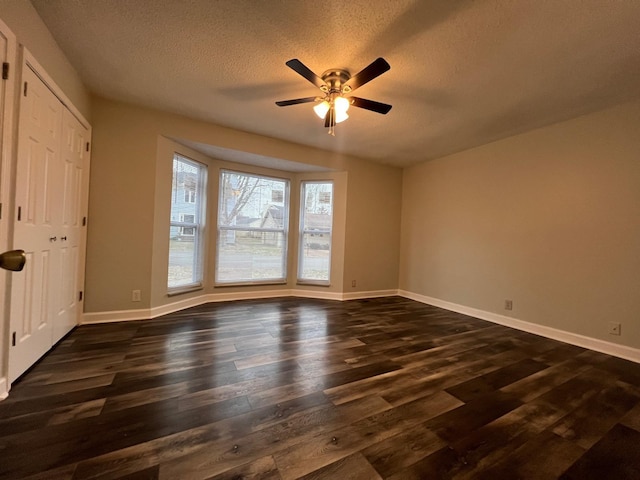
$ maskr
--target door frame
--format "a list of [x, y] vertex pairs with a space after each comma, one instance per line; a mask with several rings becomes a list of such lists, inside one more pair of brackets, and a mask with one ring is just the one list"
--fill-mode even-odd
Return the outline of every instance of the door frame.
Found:
[[53, 79], [46, 71], [44, 67], [39, 63], [27, 48], [21, 45], [22, 55], [23, 59], [22, 66], [26, 65], [31, 68], [34, 72], [60, 101], [87, 130], [89, 132], [91, 132], [91, 126], [87, 120], [73, 104], [69, 98], [63, 93], [63, 91]]
[[[0, 95], [4, 95], [3, 109], [0, 113], [0, 203], [2, 207], [0, 219], [0, 253], [9, 250], [12, 238], [14, 187], [13, 172], [15, 145], [15, 119], [17, 78], [20, 74], [16, 36], [0, 18], [0, 33], [7, 41], [6, 60], [9, 64], [9, 74], [7, 80], [1, 80], [4, 90]], [[0, 399], [6, 398], [9, 388], [8, 379], [8, 363], [10, 339], [9, 309], [10, 281], [10, 273], [4, 270], [0, 270]]]

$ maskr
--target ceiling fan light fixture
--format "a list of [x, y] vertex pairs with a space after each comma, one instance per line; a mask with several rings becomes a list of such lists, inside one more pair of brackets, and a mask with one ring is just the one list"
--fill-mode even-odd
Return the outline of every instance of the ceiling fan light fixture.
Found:
[[[347, 111], [349, 108], [350, 104], [349, 100], [340, 96], [338, 96], [333, 99], [333, 106], [335, 114], [335, 123], [341, 123], [349, 118]], [[319, 118], [325, 119], [331, 107], [330, 101], [324, 100], [322, 102], [317, 104], [313, 107], [314, 111]]]
[[349, 108], [350, 104], [349, 100], [344, 97], [340, 96], [339, 96], [334, 99], [334, 104], [336, 111], [336, 115], [345, 114], [346, 116], [346, 113]]
[[336, 107], [335, 116], [336, 114], [335, 121], [336, 123], [340, 123], [348, 119], [349, 117], [349, 115], [345, 112], [343, 112], [339, 111]]
[[337, 96], [334, 100], [335, 120], [336, 123], [340, 123], [348, 119], [349, 115], [346, 113], [349, 108], [350, 104], [349, 100], [341, 96]]
[[327, 116], [326, 115], [330, 108], [330, 105], [328, 101], [324, 100], [313, 107], [313, 109], [318, 117], [322, 119], [323, 119]]

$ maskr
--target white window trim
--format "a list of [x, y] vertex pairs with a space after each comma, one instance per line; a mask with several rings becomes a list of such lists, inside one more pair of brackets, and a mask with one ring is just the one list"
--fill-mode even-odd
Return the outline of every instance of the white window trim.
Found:
[[[332, 261], [333, 239], [333, 229], [335, 190], [335, 184], [333, 180], [306, 180], [300, 182], [299, 228], [298, 256], [297, 269], [296, 284], [301, 285], [331, 286], [331, 275], [332, 271], [331, 266]], [[310, 279], [302, 278], [304, 243], [305, 234], [315, 234], [319, 231], [305, 228], [304, 217], [306, 202], [306, 184], [330, 184], [332, 187], [331, 210], [331, 226], [328, 232], [321, 232], [329, 235], [329, 253], [328, 280]]]
[[[196, 206], [197, 204], [195, 222], [173, 221], [170, 218], [169, 228], [174, 227], [185, 228], [195, 228], [192, 235], [186, 235], [181, 233], [182, 236], [194, 237], [194, 245], [195, 251], [194, 265], [196, 281], [187, 284], [183, 284], [176, 286], [169, 286], [168, 272], [167, 275], [167, 295], [171, 296], [200, 289], [203, 287], [204, 271], [204, 261], [206, 218], [207, 201], [206, 190], [208, 172], [207, 165], [187, 157], [185, 155], [175, 152], [172, 158], [172, 164], [177, 159], [186, 163], [191, 164], [199, 169], [198, 183], [196, 186], [196, 192], [200, 192], [200, 195], [195, 194]], [[174, 180], [172, 172], [172, 185]], [[184, 213], [179, 215], [183, 217]], [[169, 254], [166, 259], [169, 260]]]

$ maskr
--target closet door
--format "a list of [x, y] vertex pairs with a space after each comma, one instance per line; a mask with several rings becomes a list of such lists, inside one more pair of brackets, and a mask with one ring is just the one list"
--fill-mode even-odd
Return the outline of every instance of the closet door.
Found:
[[61, 231], [62, 211], [60, 207], [64, 201], [62, 187], [64, 170], [60, 151], [63, 113], [64, 107], [58, 99], [26, 64], [22, 73], [18, 149], [17, 154], [14, 238], [13, 247], [25, 250], [27, 259], [24, 270], [15, 274], [12, 278], [10, 317], [11, 333], [11, 343], [9, 359], [9, 382], [13, 381], [51, 348], [53, 336], [53, 322], [60, 291], [66, 288], [60, 282], [61, 270]]
[[84, 181], [88, 176], [88, 131], [68, 110], [64, 108], [62, 123], [62, 195], [59, 244], [60, 254], [60, 269], [55, 273], [59, 276], [56, 280], [60, 287], [59, 295], [55, 302], [55, 312], [53, 328], [53, 343], [57, 342], [77, 324], [81, 313], [79, 293], [81, 289], [80, 282], [83, 278], [84, 266], [84, 220]]

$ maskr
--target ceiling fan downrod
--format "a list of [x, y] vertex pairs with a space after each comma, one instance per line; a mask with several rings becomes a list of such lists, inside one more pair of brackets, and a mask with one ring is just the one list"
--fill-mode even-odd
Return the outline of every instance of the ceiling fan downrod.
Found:
[[343, 98], [343, 94], [351, 92], [351, 88], [346, 84], [351, 77], [348, 71], [340, 69], [331, 69], [324, 72], [321, 77], [325, 84], [325, 88], [321, 88], [322, 92], [326, 90], [326, 95], [323, 100], [329, 104], [329, 109], [326, 114], [325, 125], [328, 129], [328, 134], [335, 137], [335, 125], [347, 119], [346, 111], [349, 106], [349, 102], [342, 106], [340, 118], [336, 113], [336, 99]]

